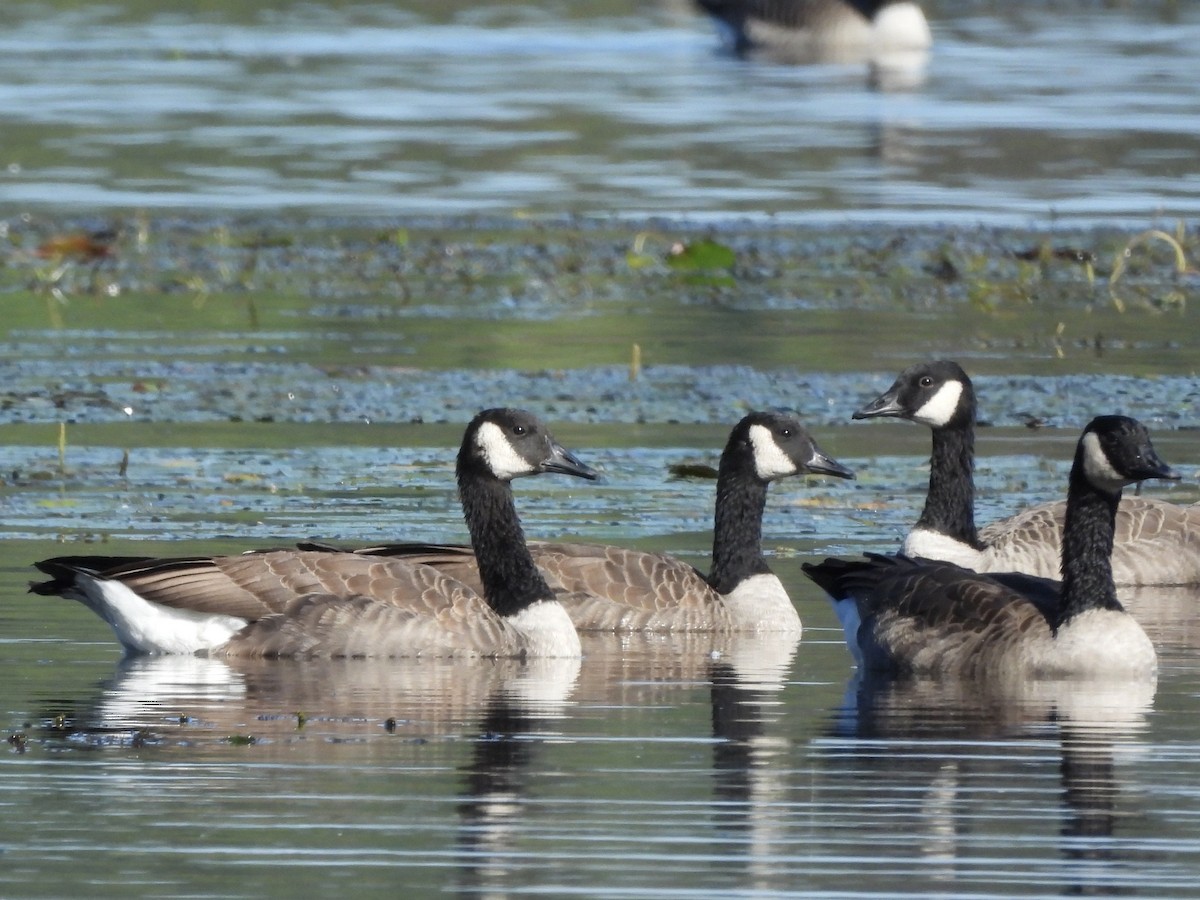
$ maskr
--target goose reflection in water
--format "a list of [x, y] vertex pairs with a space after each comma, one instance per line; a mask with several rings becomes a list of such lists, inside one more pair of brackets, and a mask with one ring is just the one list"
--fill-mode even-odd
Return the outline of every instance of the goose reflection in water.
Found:
[[707, 0], [696, 0], [696, 6], [712, 17], [725, 51], [738, 57], [761, 59], [780, 64], [803, 65], [814, 64], [869, 65], [872, 83], [888, 89], [914, 87], [923, 82], [933, 38], [923, 10], [915, 3], [895, 0]]
[[[387, 806], [402, 809], [399, 836], [378, 812], [363, 811], [364, 826], [391, 830], [398, 856], [419, 858], [419, 865], [437, 866], [453, 856], [459, 876], [468, 886], [503, 887], [508, 874], [507, 859], [522, 824], [526, 785], [537, 777], [538, 735], [553, 728], [571, 705], [580, 670], [580, 658], [416, 660], [220, 660], [178, 655], [127, 658], [91, 705], [76, 716], [70, 740], [76, 745], [184, 748], [193, 757], [200, 746], [219, 751], [220, 744], [253, 743], [253, 760], [302, 766], [296, 775], [317, 798], [330, 791], [322, 774], [348, 767], [361, 770], [351, 790], [365, 801], [379, 799], [371, 789], [371, 772], [390, 771]], [[404, 829], [424, 830], [419, 805], [429, 802], [424, 778], [456, 767], [461, 771], [460, 831], [456, 846], [416, 851], [402, 837]], [[463, 763], [463, 737], [473, 741], [469, 759]], [[107, 779], [115, 793], [129, 788], [118, 779]], [[325, 817], [320, 814], [305, 826], [320, 829]], [[330, 796], [343, 796], [340, 786]]]
[[540, 729], [545, 721], [509, 698], [501, 697], [490, 705], [481, 722], [473, 743], [471, 759], [463, 770], [462, 799], [458, 806], [461, 822], [457, 843], [460, 886], [471, 891], [502, 890], [514, 871], [514, 859], [521, 825], [528, 813], [525, 795], [530, 781], [534, 779], [534, 759], [541, 740]]
[[[258, 766], [239, 767], [231, 780], [227, 761], [277, 762], [289, 791], [311, 792], [312, 803], [337, 802], [335, 822], [308, 810], [293, 821], [339, 842], [342, 821], [362, 821], [361, 835], [378, 834], [385, 849], [367, 849], [368, 859], [411, 860], [420, 872], [452, 865], [451, 880], [462, 889], [500, 895], [529, 885], [531, 859], [539, 859], [544, 840], [560, 835], [563, 807], [538, 801], [560, 793], [545, 776], [555, 768], [551, 745], [570, 740], [588, 716], [642, 723], [655, 706], [685, 708], [710, 703], [711, 740], [691, 733], [710, 749], [711, 819], [732, 863], [756, 883], [784, 887], [771, 865], [788, 825], [786, 800], [790, 743], [774, 725], [787, 721], [782, 691], [799, 645], [795, 636], [710, 635], [598, 635], [587, 638], [584, 659], [504, 660], [215, 660], [183, 656], [134, 658], [124, 663], [71, 723], [74, 746], [144, 745], [160, 758], [216, 761], [219, 775], [204, 766], [186, 777], [208, 800], [185, 814], [198, 824], [227, 802], [248, 803], [256, 822], [277, 806], [260, 792]], [[433, 849], [424, 835], [441, 828], [447, 788], [454, 799], [455, 834]], [[110, 777], [89, 802], [130, 804], [130, 784]], [[333, 848], [313, 848], [312, 862], [340, 859]], [[231, 737], [254, 743], [247, 756], [230, 748]], [[237, 841], [210, 821], [209, 838]], [[371, 773], [386, 773], [387, 786], [381, 795]], [[360, 814], [345, 802], [350, 796], [367, 803]], [[143, 781], [135, 794], [155, 790]], [[612, 752], [608, 739], [596, 746]], [[126, 770], [138, 779], [141, 766]]]
[[798, 647], [797, 641], [779, 635], [743, 635], [709, 660], [708, 673], [712, 714], [713, 754], [717, 820], [725, 826], [744, 828], [760, 827], [771, 820], [770, 806], [786, 798], [787, 782], [775, 767], [791, 748], [791, 740], [771, 727], [783, 721], [790, 713], [781, 692], [786, 685]]
[[496, 698], [536, 711], [560, 709], [574, 688], [581, 662], [578, 658], [519, 660], [511, 659], [413, 660], [322, 659], [318, 660], [223, 660], [177, 655], [126, 657], [92, 703], [74, 716], [72, 740], [78, 743], [148, 743], [165, 746], [251, 742], [270, 753], [271, 746], [285, 747], [289, 760], [306, 747], [316, 761], [326, 761], [332, 746], [349, 743], [381, 744], [399, 738], [423, 743], [461, 736]]
[[[974, 831], [976, 822], [994, 820], [1006, 806], [1029, 809], [1021, 793], [1043, 791], [1046, 810], [1057, 806], [1062, 819], [1059, 829], [1062, 866], [1033, 856], [1024, 865], [1027, 873], [1045, 870], [1045, 879], [1069, 885], [1068, 893], [1101, 894], [1125, 893], [1136, 888], [1137, 861], [1117, 832], [1122, 821], [1136, 816], [1136, 809], [1120, 812], [1135, 797], [1122, 776], [1118, 758], [1137, 754], [1154, 698], [1155, 684], [1049, 680], [1026, 682], [1016, 692], [996, 693], [977, 683], [951, 680], [854, 678], [847, 691], [847, 702], [834, 721], [834, 736], [824, 748], [826, 758], [853, 779], [855, 796], [843, 798], [848, 806], [860, 804], [872, 811], [887, 807], [901, 835], [911, 828], [916, 849], [936, 880], [967, 886], [980, 879], [987, 846]], [[1015, 761], [1026, 774], [1014, 783]], [[1010, 827], [1022, 830], [1027, 823], [1015, 818]]]
[[[711, 707], [714, 789], [714, 819], [733, 855], [742, 858], [756, 884], [783, 887], [779, 878], [771, 879], [768, 848], [782, 841], [786, 815], [774, 808], [787, 797], [787, 778], [778, 762], [791, 746], [786, 738], [769, 734], [769, 726], [787, 715], [781, 694], [800, 642], [796, 634], [644, 633], [618, 634], [584, 633], [584, 664], [571, 702], [578, 712], [593, 708], [605, 715], [626, 706], [641, 714], [648, 708], [675, 704], [707, 686]], [[553, 731], [553, 717], [545, 707], [534, 716], [527, 706], [493, 702], [480, 723], [470, 762], [463, 770], [459, 848], [462, 888], [499, 896], [514, 888], [524, 862], [516, 844], [529, 827], [528, 791], [542, 771], [537, 751]]]
[[[507, 683], [485, 705], [474, 737], [470, 759], [462, 768], [462, 788], [458, 811], [461, 822], [456, 843], [460, 888], [503, 896], [513, 874], [517, 842], [529, 814], [526, 793], [531, 782], [536, 780], [540, 770], [536, 767], [538, 747], [550, 736], [558, 736], [553, 724], [566, 716], [579, 673], [579, 660], [535, 660], [542, 669], [541, 677], [531, 681]], [[574, 662], [574, 670], [569, 675], [561, 666]], [[545, 664], [558, 671], [551, 678]]]
[[1195, 613], [1200, 607], [1200, 585], [1178, 586], [1152, 586], [1124, 587], [1118, 588], [1118, 599], [1143, 629], [1154, 644], [1159, 656], [1161, 670], [1167, 664], [1171, 655], [1180, 651], [1191, 654], [1200, 649], [1200, 618]]
[[777, 727], [788, 714], [780, 695], [788, 669], [783, 669], [774, 683], [760, 676], [750, 679], [731, 665], [716, 663], [711, 672], [714, 792], [713, 819], [718, 841], [727, 856], [740, 861], [745, 870], [741, 880], [746, 887], [769, 893], [789, 890], [791, 881], [780, 869], [778, 862], [789, 842], [792, 777], [788, 760], [793, 744]]

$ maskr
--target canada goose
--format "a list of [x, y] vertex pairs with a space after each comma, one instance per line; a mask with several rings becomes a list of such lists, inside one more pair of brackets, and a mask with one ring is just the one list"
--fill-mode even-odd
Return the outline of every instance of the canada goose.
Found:
[[859, 55], [897, 51], [925, 51], [931, 46], [932, 39], [928, 23], [920, 7], [911, 0], [696, 0], [698, 6], [718, 23], [724, 39], [734, 53], [741, 55], [760, 47], [785, 52], [795, 57], [838, 58], [847, 54]]
[[[899, 417], [930, 426], [933, 432], [928, 496], [922, 514], [904, 542], [903, 554], [949, 561], [980, 572], [1017, 571], [1045, 578], [1058, 578], [1066, 504], [1062, 501], [1035, 506], [976, 530], [973, 481], [976, 396], [970, 379], [958, 364], [946, 360], [917, 364], [904, 370], [886, 392], [853, 414], [853, 418]], [[1200, 506], [1182, 506], [1155, 499], [1134, 496], [1123, 498], [1117, 513], [1112, 564], [1115, 582], [1122, 585], [1190, 584], [1200, 582]]]
[[[805, 472], [852, 479], [855, 474], [823, 453], [795, 416], [769, 412], [753, 412], [744, 417], [732, 430], [719, 464], [714, 521], [712, 566], [708, 575], [671, 556], [606, 545], [530, 542], [529, 551], [580, 631], [706, 631], [751, 630], [801, 633], [801, 621], [780, 579], [771, 572], [761, 550], [762, 520], [770, 481]], [[469, 547], [393, 544], [359, 549], [356, 553], [398, 556], [434, 566], [470, 584], [476, 560]]]
[[78, 599], [108, 622], [129, 653], [204, 653], [228, 656], [579, 656], [579, 637], [528, 553], [514, 504], [510, 480], [551, 471], [591, 479], [597, 475], [557, 443], [536, 416], [518, 409], [488, 409], [469, 423], [457, 459], [457, 479], [465, 518], [480, 560], [483, 587], [479, 593], [434, 569], [397, 560], [291, 550], [222, 557], [160, 560], [65, 556], [36, 563], [52, 580], [32, 585], [32, 592]]
[[1123, 678], [1153, 675], [1157, 659], [1151, 640], [1117, 600], [1110, 561], [1116, 512], [1122, 487], [1148, 478], [1179, 478], [1158, 456], [1143, 424], [1124, 416], [1099, 416], [1088, 425], [1078, 442], [1069, 480], [1062, 557], [1062, 584], [1014, 573], [979, 574], [950, 563], [873, 555], [858, 561], [831, 559], [802, 567], [807, 575], [833, 597], [852, 652], [865, 670], [909, 674], [980, 678], [1001, 683], [1029, 678], [1075, 676]]

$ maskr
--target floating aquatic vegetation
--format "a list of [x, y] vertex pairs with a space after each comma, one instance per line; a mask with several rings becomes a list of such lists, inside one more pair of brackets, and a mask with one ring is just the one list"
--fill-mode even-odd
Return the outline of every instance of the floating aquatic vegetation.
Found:
[[[1124, 312], [1127, 304], [1117, 293], [1118, 284], [1129, 268], [1131, 258], [1135, 249], [1156, 242], [1164, 243], [1173, 251], [1174, 259], [1173, 269], [1176, 277], [1181, 277], [1190, 271], [1184, 244], [1185, 238], [1181, 222], [1174, 236], [1159, 229], [1150, 229], [1139, 233], [1132, 238], [1117, 252], [1112, 271], [1109, 278], [1109, 294], [1118, 311]], [[1186, 297], [1183, 291], [1172, 288], [1161, 294], [1156, 294], [1156, 301], [1154, 305], [1160, 308], [1173, 307], [1182, 309], [1186, 301]]]

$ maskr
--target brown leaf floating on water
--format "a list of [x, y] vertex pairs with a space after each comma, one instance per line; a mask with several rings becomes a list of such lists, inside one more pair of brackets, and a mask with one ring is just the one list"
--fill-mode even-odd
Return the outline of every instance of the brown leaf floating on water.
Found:
[[94, 261], [110, 256], [113, 252], [113, 245], [117, 236], [115, 231], [106, 230], [87, 233], [82, 232], [58, 234], [52, 236], [39, 245], [35, 253], [40, 258], [57, 260], [72, 259], [80, 261]]

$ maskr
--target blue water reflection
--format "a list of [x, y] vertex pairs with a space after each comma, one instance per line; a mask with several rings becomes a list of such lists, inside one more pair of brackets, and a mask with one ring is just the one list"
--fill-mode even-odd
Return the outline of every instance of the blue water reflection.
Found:
[[1192, 170], [1200, 113], [1194, 82], [1194, 48], [1200, 39], [1200, 8], [1186, 3], [1173, 11], [1121, 5], [929, 4], [936, 45], [918, 80], [884, 91], [862, 61], [799, 66], [724, 56], [709, 24], [687, 7], [602, 4], [586, 12], [559, 5], [434, 11], [365, 2], [325, 9], [301, 3], [263, 11], [217, 4], [208, 12], [147, 11], [131, 3], [89, 8], [36, 4], [18, 6], [0, 42], [0, 201], [31, 207], [123, 207], [258, 210], [272, 208], [406, 214], [494, 212], [727, 215], [760, 214], [812, 221], [854, 219], [1027, 223], [1054, 220], [1135, 222], [1200, 213], [1200, 186]]

